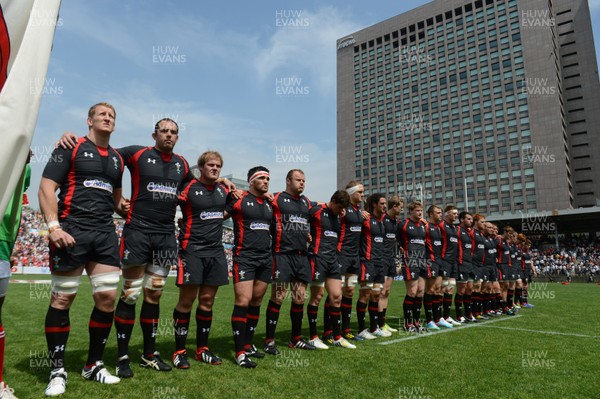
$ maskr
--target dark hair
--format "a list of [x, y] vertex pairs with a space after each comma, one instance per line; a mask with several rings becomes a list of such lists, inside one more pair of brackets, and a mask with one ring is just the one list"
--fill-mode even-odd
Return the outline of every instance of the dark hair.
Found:
[[459, 216], [459, 220], [463, 220], [465, 219], [467, 215], [471, 215], [472, 216], [470, 212], [466, 211], [461, 211], [463, 212], [460, 212]]
[[302, 174], [302, 175], [306, 174], [300, 169], [292, 169], [290, 170], [289, 170], [286, 176], [286, 180], [291, 179], [294, 172], [298, 172]]
[[330, 201], [336, 204], [342, 205], [344, 208], [348, 206], [350, 202], [350, 197], [346, 191], [342, 190], [337, 190], [331, 197]]
[[248, 171], [247, 177], [247, 181], [249, 181], [251, 176], [257, 172], [262, 171], [269, 173], [269, 171], [266, 167], [262, 166], [255, 166]]
[[447, 205], [444, 209], [444, 213], [454, 210], [457, 210], [456, 206], [452, 205]]
[[427, 210], [427, 214], [430, 215], [432, 215], [435, 209], [441, 209], [439, 210], [443, 209], [439, 206], [437, 205], [431, 205]]
[[380, 193], [375, 193], [369, 196], [368, 196], [365, 202], [365, 210], [370, 213], [372, 213], [374, 208], [374, 206], [378, 204], [381, 198], [385, 198], [385, 195]]
[[179, 127], [177, 123], [173, 120], [170, 118], [165, 118], [161, 119], [155, 123], [154, 132], [157, 133], [158, 131], [160, 122], [166, 121], [167, 122], [171, 122], [175, 124], [177, 128], [177, 132], [179, 132]]

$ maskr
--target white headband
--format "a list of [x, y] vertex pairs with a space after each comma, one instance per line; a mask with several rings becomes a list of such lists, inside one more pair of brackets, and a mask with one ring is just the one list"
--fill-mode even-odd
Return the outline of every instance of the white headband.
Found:
[[351, 195], [355, 193], [360, 190], [360, 185], [356, 185], [347, 189], [346, 190], [349, 195]]
[[248, 183], [252, 183], [256, 178], [264, 176], [269, 177], [270, 177], [270, 174], [268, 172], [264, 171], [258, 171], [251, 175], [251, 176], [248, 181], [250, 182]]

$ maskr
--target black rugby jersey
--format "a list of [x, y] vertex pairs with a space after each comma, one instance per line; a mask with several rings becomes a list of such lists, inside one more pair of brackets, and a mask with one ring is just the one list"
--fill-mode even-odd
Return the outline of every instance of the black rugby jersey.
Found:
[[431, 262], [435, 262], [436, 264], [440, 264], [441, 259], [442, 247], [442, 236], [441, 231], [438, 224], [428, 222], [425, 227], [426, 227], [426, 241], [427, 257]]
[[456, 264], [458, 260], [458, 236], [456, 226], [443, 220], [439, 225], [442, 235], [442, 259], [451, 264]]
[[482, 234], [476, 229], [474, 227], [473, 231], [474, 243], [473, 255], [472, 260], [474, 265], [479, 267], [483, 265], [485, 260], [486, 255], [485, 244], [486, 237]]
[[195, 179], [185, 186], [179, 197], [179, 203], [182, 211], [183, 223], [179, 237], [180, 247], [185, 250], [194, 252], [199, 256], [209, 257], [218, 255], [223, 252], [222, 240], [224, 211], [227, 203], [229, 191], [223, 184], [206, 185]]
[[471, 264], [474, 262], [472, 260], [473, 256], [474, 242], [473, 229], [468, 230], [458, 225], [457, 230], [459, 243], [458, 248], [458, 264]]
[[232, 199], [226, 206], [226, 212], [232, 216], [234, 228], [234, 255], [255, 256], [262, 258], [271, 256], [271, 237], [270, 232], [273, 215], [273, 211], [271, 206], [265, 198], [258, 198], [249, 192], [245, 192], [242, 197], [236, 200]]
[[404, 257], [405, 261], [417, 259], [418, 260], [425, 260], [427, 256], [426, 245], [426, 240], [427, 232], [425, 223], [420, 222], [415, 222], [408, 217], [406, 220], [398, 225], [397, 236], [400, 245], [404, 251]]
[[502, 238], [496, 238], [497, 256], [497, 261], [496, 259], [497, 264], [505, 264], [512, 265], [511, 258], [511, 245], [507, 241]]
[[307, 239], [310, 231], [309, 220], [309, 211], [311, 207], [310, 201], [303, 195], [296, 197], [286, 192], [276, 193], [272, 202], [273, 212], [272, 237], [273, 241], [272, 249], [274, 253], [306, 253], [308, 244]]
[[103, 231], [114, 231], [113, 215], [114, 211], [114, 189], [121, 189], [121, 180], [124, 167], [123, 160], [117, 151], [111, 147], [104, 148], [98, 146], [86, 137], [80, 137], [73, 149], [56, 148], [53, 153], [43, 172], [43, 176], [61, 185], [58, 197], [58, 220], [75, 223], [79, 228]]
[[399, 219], [390, 217], [386, 212], [382, 220], [385, 234], [384, 239], [384, 256], [390, 258], [395, 258], [398, 253], [396, 235], [398, 220]]
[[178, 154], [169, 154], [158, 151], [155, 147], [146, 147], [134, 145], [118, 149], [131, 175], [131, 207], [126, 220], [127, 227], [154, 233], [172, 233], [174, 229], [174, 222], [178, 197], [183, 184], [191, 180], [193, 176], [186, 160]]
[[522, 259], [522, 270], [528, 273], [531, 273], [532, 258], [532, 254], [529, 252], [523, 252]]
[[345, 210], [345, 215], [341, 217], [340, 235], [337, 250], [340, 255], [351, 257], [358, 257], [359, 255], [360, 234], [361, 235], [363, 221], [365, 220], [362, 215], [362, 210], [357, 206], [350, 204]]
[[365, 259], [381, 265], [384, 247], [384, 239], [385, 233], [382, 220], [371, 215], [368, 219], [365, 219], [362, 225], [360, 240], [360, 250], [359, 252], [361, 259]]
[[484, 266], [496, 266], [497, 256], [497, 244], [496, 240], [492, 237], [487, 237], [486, 235], [484, 243], [485, 250]]
[[310, 230], [312, 238], [309, 248], [309, 253], [324, 259], [328, 262], [334, 262], [337, 258], [337, 246], [340, 228], [339, 217], [328, 208], [326, 204], [311, 208], [310, 213]]

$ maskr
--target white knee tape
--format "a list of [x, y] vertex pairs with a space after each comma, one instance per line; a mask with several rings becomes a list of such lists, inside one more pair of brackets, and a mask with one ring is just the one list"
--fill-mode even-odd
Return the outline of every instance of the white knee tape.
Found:
[[442, 285], [443, 288], [447, 287], [449, 285], [449, 281], [447, 280], [443, 280], [441, 285]]
[[144, 278], [143, 287], [147, 289], [158, 291], [162, 291], [166, 283], [166, 277], [158, 276], [154, 276], [149, 274], [145, 274]]
[[102, 292], [106, 291], [117, 290], [118, 284], [120, 279], [120, 275], [118, 271], [110, 272], [89, 276], [90, 282], [92, 286], [92, 293]]
[[448, 281], [447, 288], [451, 290], [455, 288], [456, 286], [456, 280], [454, 279], [449, 279]]
[[65, 276], [51, 275], [51, 290], [53, 293], [66, 294], [76, 294], [78, 290], [80, 284], [80, 280], [81, 276]]
[[358, 276], [354, 275], [353, 275], [348, 278], [347, 278], [346, 282], [348, 287], [354, 287], [357, 285], [358, 281]]
[[130, 305], [134, 305], [137, 301], [142, 292], [142, 285], [144, 281], [144, 277], [137, 279], [124, 279], [123, 284], [121, 299], [126, 303]]

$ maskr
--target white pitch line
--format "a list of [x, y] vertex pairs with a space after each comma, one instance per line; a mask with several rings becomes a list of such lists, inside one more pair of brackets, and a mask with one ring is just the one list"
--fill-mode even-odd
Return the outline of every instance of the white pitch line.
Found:
[[468, 328], [485, 326], [487, 324], [495, 323], [500, 321], [513, 320], [523, 316], [521, 315], [517, 315], [509, 318], [503, 318], [480, 322], [442, 330], [434, 332], [430, 332], [423, 334], [417, 334], [397, 339], [381, 342], [378, 344], [383, 345], [388, 345], [400, 342], [432, 336], [440, 334], [445, 333], [464, 330]]
[[493, 326], [489, 326], [489, 328], [503, 329], [508, 330], [518, 331], [531, 332], [547, 334], [554, 335], [558, 335], [569, 336], [589, 338], [600, 338], [600, 336], [587, 335], [581, 334], [570, 333], [566, 333], [551, 331], [536, 330], [516, 328], [506, 327]]

